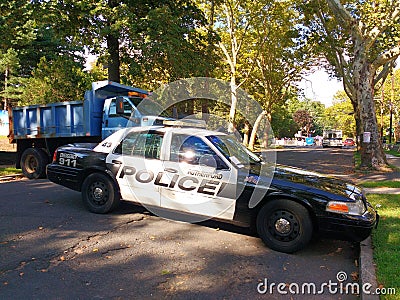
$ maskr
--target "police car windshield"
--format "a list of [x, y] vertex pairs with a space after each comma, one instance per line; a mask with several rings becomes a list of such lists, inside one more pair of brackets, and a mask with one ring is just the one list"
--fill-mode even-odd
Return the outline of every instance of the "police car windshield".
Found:
[[207, 136], [206, 138], [213, 143], [214, 146], [229, 160], [239, 168], [248, 165], [256, 164], [261, 162], [260, 158], [249, 150], [235, 139], [235, 138], [231, 136], [221, 135], [216, 136], [212, 135], [213, 136]]

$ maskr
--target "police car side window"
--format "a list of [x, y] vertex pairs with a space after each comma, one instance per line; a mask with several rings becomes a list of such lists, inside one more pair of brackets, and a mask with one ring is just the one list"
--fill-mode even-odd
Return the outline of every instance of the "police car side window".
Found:
[[189, 164], [196, 165], [204, 165], [217, 168], [218, 169], [229, 169], [226, 165], [219, 157], [202, 139], [198, 137], [185, 135], [181, 134], [173, 134], [171, 139], [170, 158], [171, 161], [181, 162], [185, 162]]
[[161, 134], [154, 132], [149, 132], [132, 132], [128, 134], [116, 149], [115, 152], [123, 155], [134, 156], [138, 156], [147, 158], [152, 159], [160, 159], [160, 155], [163, 136]]

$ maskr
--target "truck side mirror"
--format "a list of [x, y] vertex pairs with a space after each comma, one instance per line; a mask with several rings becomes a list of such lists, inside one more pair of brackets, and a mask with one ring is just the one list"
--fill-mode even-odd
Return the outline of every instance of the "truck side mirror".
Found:
[[116, 114], [120, 115], [124, 115], [124, 98], [122, 97], [116, 97]]

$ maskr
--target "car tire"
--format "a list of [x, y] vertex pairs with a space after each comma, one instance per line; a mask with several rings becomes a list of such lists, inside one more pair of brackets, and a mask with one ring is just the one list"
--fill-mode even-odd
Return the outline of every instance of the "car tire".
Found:
[[37, 179], [46, 177], [46, 167], [49, 162], [48, 156], [43, 150], [36, 148], [27, 148], [23, 153], [21, 157], [20, 163], [22, 171], [25, 176], [30, 179]]
[[256, 223], [258, 234], [266, 245], [270, 248], [274, 250], [286, 253], [292, 253], [303, 249], [309, 242], [313, 235], [313, 226], [309, 211], [302, 205], [289, 199], [280, 199], [268, 202], [262, 207], [258, 213]]
[[94, 213], [103, 214], [110, 212], [115, 209], [118, 205], [120, 201], [120, 197], [115, 184], [110, 177], [104, 174], [100, 173], [92, 173], [87, 177], [83, 183], [81, 193], [82, 191], [82, 199], [84, 204], [88, 209], [90, 211]]

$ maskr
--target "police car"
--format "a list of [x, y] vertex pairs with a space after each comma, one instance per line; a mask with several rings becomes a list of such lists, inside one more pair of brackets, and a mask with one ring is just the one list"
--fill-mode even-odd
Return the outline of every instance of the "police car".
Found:
[[58, 148], [54, 155], [52, 163], [47, 166], [47, 175], [51, 181], [82, 193], [83, 202], [90, 211], [96, 213], [107, 213], [116, 208], [121, 199], [135, 202], [160, 215], [172, 218], [178, 218], [192, 222], [196, 222], [211, 218], [244, 226], [253, 227], [267, 246], [278, 251], [290, 253], [300, 250], [306, 246], [315, 233], [353, 241], [361, 241], [368, 237], [378, 221], [378, 215], [359, 188], [347, 182], [315, 173], [292, 167], [268, 164], [251, 152], [238, 141], [235, 136], [202, 128], [182, 126], [178, 121], [167, 121], [173, 123], [160, 126], [126, 128], [115, 133], [97, 145], [87, 144], [78, 144], [68, 145]]

